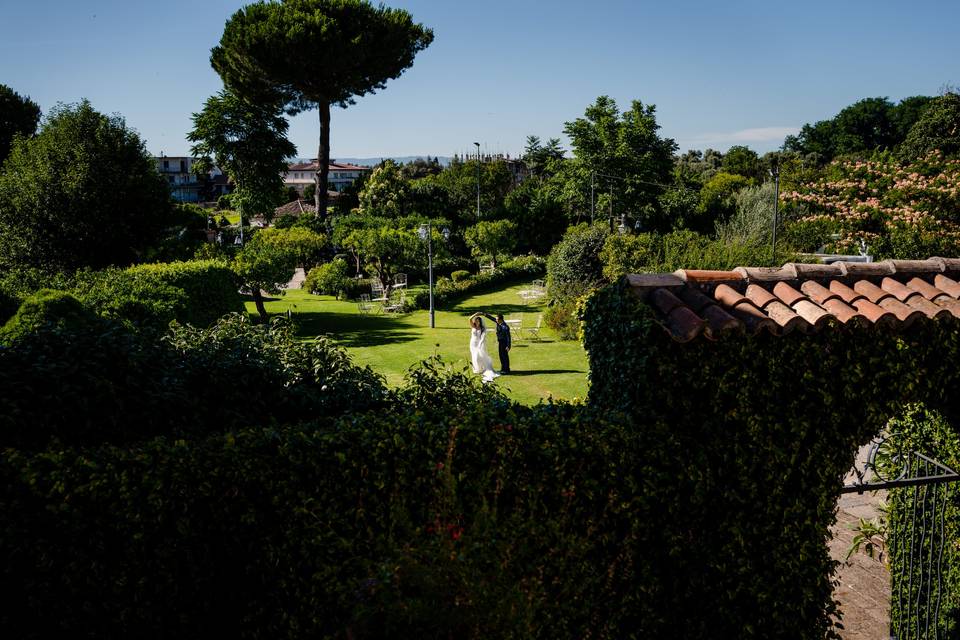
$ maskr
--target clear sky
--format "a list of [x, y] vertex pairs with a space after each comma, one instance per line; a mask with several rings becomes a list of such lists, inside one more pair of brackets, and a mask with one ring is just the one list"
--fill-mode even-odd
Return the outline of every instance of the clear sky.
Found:
[[[655, 104], [663, 135], [675, 138], [682, 150], [746, 144], [761, 152], [779, 147], [784, 137], [806, 123], [830, 117], [843, 107], [863, 97], [935, 95], [944, 84], [960, 85], [960, 1], [814, 0], [788, 3], [767, 1], [522, 0], [391, 0], [388, 4], [409, 10], [416, 20], [434, 29], [435, 41], [400, 78], [346, 110], [332, 110], [331, 157], [366, 157], [464, 153], [478, 140], [488, 152], [520, 153], [527, 134], [562, 138], [563, 123], [578, 117], [599, 94], [611, 95], [623, 108], [633, 99]], [[119, 113], [141, 134], [153, 154], [186, 155], [190, 117], [221, 84], [209, 64], [209, 51], [219, 40], [225, 20], [244, 2], [221, 0], [32, 0], [0, 0], [0, 81], [37, 102], [45, 112], [58, 102], [74, 102], [86, 97], [102, 112]], [[318, 124], [315, 110], [292, 119], [291, 136], [301, 157], [316, 156]]]

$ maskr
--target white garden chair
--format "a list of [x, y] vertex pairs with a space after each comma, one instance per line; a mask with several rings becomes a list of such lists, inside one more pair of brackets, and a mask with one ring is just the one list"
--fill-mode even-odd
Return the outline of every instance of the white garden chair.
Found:
[[388, 301], [387, 292], [379, 278], [373, 278], [371, 281], [371, 302], [379, 302], [383, 303]]
[[385, 313], [400, 313], [404, 311], [405, 307], [405, 290], [401, 288], [392, 292], [390, 300], [384, 304], [383, 309]]
[[373, 307], [371, 300], [371, 296], [368, 294], [361, 294], [360, 299], [358, 303], [358, 308], [361, 314], [368, 315], [372, 311]]
[[396, 273], [394, 279], [394, 288], [405, 288], [407, 285], [407, 274], [403, 273]]
[[535, 327], [528, 327], [526, 330], [531, 340], [541, 341], [540, 331], [542, 324], [542, 314], [539, 314], [537, 320]]

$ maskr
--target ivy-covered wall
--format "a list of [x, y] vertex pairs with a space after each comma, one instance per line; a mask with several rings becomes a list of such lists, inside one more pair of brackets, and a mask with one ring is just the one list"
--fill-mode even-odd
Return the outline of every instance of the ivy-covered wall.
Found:
[[795, 332], [782, 337], [733, 335], [715, 342], [701, 338], [685, 344], [675, 342], [623, 281], [596, 292], [582, 308], [583, 339], [590, 361], [590, 408], [625, 411], [640, 429], [659, 422], [671, 425], [669, 436], [674, 442], [677, 512], [684, 514], [684, 534], [658, 553], [669, 553], [677, 589], [685, 591], [682, 606], [711, 612], [713, 637], [823, 637], [830, 629], [832, 569], [826, 539], [845, 472], [851, 467], [856, 448], [876, 433], [909, 402], [924, 402], [955, 425], [960, 407], [960, 370], [957, 366], [960, 332], [952, 319], [935, 322], [920, 321], [900, 333], [880, 327], [851, 330], [835, 327], [813, 334]]

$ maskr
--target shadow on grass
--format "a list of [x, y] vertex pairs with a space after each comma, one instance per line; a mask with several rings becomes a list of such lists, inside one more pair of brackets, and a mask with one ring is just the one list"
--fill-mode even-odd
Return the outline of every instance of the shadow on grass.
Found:
[[513, 369], [505, 376], [524, 376], [548, 374], [584, 373], [587, 373], [581, 370], [559, 369], [527, 370], [519, 370]]
[[321, 312], [302, 312], [295, 315], [297, 326], [297, 334], [302, 337], [310, 337], [318, 335], [329, 335], [344, 347], [364, 347], [407, 342], [417, 340], [420, 336], [415, 327], [403, 316], [386, 316], [370, 315], [362, 316], [351, 313]]
[[526, 313], [542, 313], [541, 308], [519, 304], [496, 304], [494, 305], [472, 306], [464, 306], [458, 305], [450, 309], [451, 312], [460, 313], [467, 315], [471, 315], [477, 312], [483, 312], [495, 316], [498, 312], [508, 316], [511, 314]]

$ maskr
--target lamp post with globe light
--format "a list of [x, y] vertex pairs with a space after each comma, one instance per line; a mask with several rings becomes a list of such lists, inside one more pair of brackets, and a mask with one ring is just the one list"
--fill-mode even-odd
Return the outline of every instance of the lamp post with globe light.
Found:
[[[418, 233], [421, 240], [427, 242], [428, 258], [429, 307], [430, 321], [430, 328], [435, 328], [434, 288], [433, 266], [432, 255], [432, 229], [430, 221], [419, 226]], [[449, 241], [450, 232], [448, 228], [444, 228], [441, 232], [445, 241]]]

